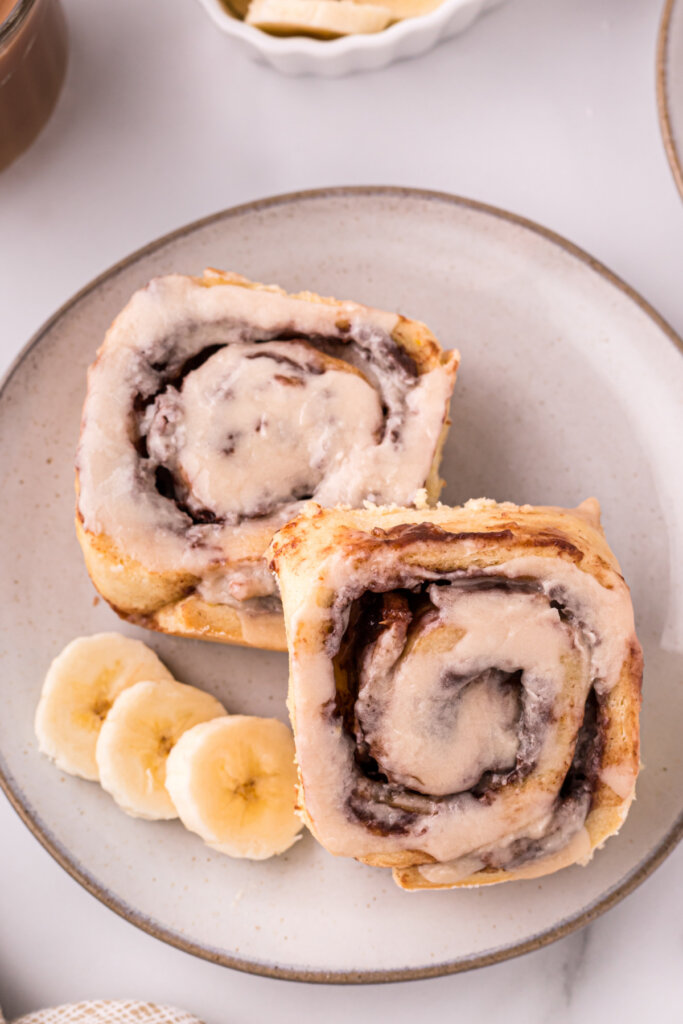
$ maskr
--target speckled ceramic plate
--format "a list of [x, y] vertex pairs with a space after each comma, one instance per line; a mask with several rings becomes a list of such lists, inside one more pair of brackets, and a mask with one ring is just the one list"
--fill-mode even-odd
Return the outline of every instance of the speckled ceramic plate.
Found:
[[678, 0], [666, 0], [660, 24], [657, 54], [657, 97], [660, 126], [667, 155], [678, 190], [683, 198], [683, 4]]
[[[286, 196], [226, 211], [160, 240], [112, 269], [69, 302], [39, 333], [14, 365], [0, 396], [4, 525], [0, 540], [4, 588], [0, 658], [3, 692], [0, 726], [0, 778], [11, 801], [40, 841], [92, 893], [132, 922], [181, 948], [232, 967], [282, 977], [330, 981], [368, 981], [436, 975], [488, 963], [537, 947], [587, 922], [627, 893], [653, 869], [680, 836], [683, 783], [681, 663], [683, 500], [679, 445], [683, 432], [683, 363], [678, 339], [652, 310], [606, 270], [564, 241], [508, 214], [451, 197], [396, 189], [352, 189]], [[395, 888], [388, 873], [329, 856], [309, 835], [284, 856], [262, 863], [237, 862], [211, 852], [177, 823], [150, 823], [125, 817], [97, 785], [64, 776], [38, 754], [31, 726], [43, 676], [52, 657], [74, 636], [116, 627], [149, 640], [179, 678], [215, 692], [232, 711], [285, 717], [286, 656], [143, 634], [120, 624], [109, 608], [95, 600], [72, 529], [73, 495], [72, 463], [87, 368], [107, 326], [134, 290], [153, 276], [171, 271], [198, 272], [206, 265], [236, 269], [255, 279], [364, 301], [426, 320], [446, 346], [458, 345], [463, 357], [444, 462], [445, 500], [456, 503], [473, 496], [570, 505], [593, 493], [602, 500], [606, 531], [631, 584], [646, 661], [642, 781], [628, 822], [586, 868], [572, 868], [545, 879], [477, 890], [407, 894]]]

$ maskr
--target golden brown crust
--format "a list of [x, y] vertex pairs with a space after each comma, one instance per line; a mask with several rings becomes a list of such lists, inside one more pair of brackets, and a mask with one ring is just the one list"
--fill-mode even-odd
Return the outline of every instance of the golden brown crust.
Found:
[[[390, 532], [411, 525], [417, 527], [413, 534], [404, 534], [402, 558], [404, 562], [434, 570], [449, 571], [455, 558], [460, 568], [489, 567], [532, 553], [544, 557], [568, 560], [609, 588], [614, 574], [623, 582], [618, 563], [595, 516], [596, 499], [589, 499], [573, 510], [539, 506], [521, 506], [478, 499], [459, 507], [438, 506], [427, 510], [386, 507], [373, 507], [361, 510], [323, 509], [312, 502], [301, 516], [282, 527], [275, 535], [269, 550], [272, 569], [296, 592], [296, 577], [306, 578], [312, 569], [342, 547], [360, 563], [371, 550], [382, 544], [395, 544], [397, 537]], [[449, 535], [441, 538], [428, 530], [433, 526]], [[419, 528], [426, 522], [428, 526], [421, 539]]]
[[87, 569], [93, 583], [98, 591], [119, 615], [126, 618], [143, 617], [151, 618], [161, 609], [182, 600], [190, 593], [196, 582], [196, 577], [181, 571], [174, 573], [160, 573], [149, 570], [139, 562], [120, 552], [111, 539], [104, 534], [94, 534], [84, 528], [81, 518], [77, 515], [75, 521], [76, 534], [82, 549]]
[[280, 613], [266, 611], [247, 615], [225, 605], [209, 604], [192, 591], [197, 578], [185, 573], [153, 573], [139, 563], [120, 553], [106, 536], [93, 534], [85, 531], [78, 515], [75, 521], [76, 531], [83, 553], [87, 569], [94, 586], [116, 613], [123, 619], [144, 628], [181, 637], [282, 651], [287, 649], [283, 618]]
[[146, 619], [138, 624], [167, 633], [216, 642], [258, 647], [264, 649], [286, 651], [286, 639], [282, 614], [265, 611], [246, 615], [228, 606], [210, 604], [193, 594], [181, 601], [159, 610], [152, 619]]

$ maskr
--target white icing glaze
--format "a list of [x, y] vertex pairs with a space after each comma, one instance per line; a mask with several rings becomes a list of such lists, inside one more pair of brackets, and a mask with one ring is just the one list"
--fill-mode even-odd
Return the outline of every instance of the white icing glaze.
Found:
[[182, 479], [190, 497], [188, 504], [207, 509], [222, 517], [263, 515], [292, 500], [293, 493], [317, 498], [321, 482], [332, 473], [345, 477], [356, 451], [376, 445], [384, 423], [378, 392], [361, 376], [337, 361], [307, 373], [312, 354], [309, 346], [292, 342], [272, 342], [257, 344], [234, 344], [221, 349], [186, 379], [180, 393], [174, 391], [170, 412], [167, 392], [157, 404], [148, 432], [148, 450], [163, 464], [175, 470], [174, 477]]
[[[134, 295], [112, 326], [91, 369], [77, 461], [80, 487], [79, 509], [86, 531], [109, 536], [118, 548], [153, 572], [184, 570], [199, 577], [207, 595], [220, 596], [217, 571], [239, 563], [241, 575], [257, 574], [256, 590], [232, 577], [226, 583], [231, 601], [247, 601], [264, 593], [262, 555], [273, 532], [301, 510], [298, 494], [313, 494], [322, 504], [360, 504], [366, 499], [410, 504], [425, 482], [446, 416], [457, 360], [415, 377], [385, 363], [398, 316], [348, 303], [319, 302], [225, 283], [206, 287], [187, 277], [176, 275], [157, 279]], [[349, 344], [347, 354], [358, 370], [322, 355], [302, 341], [267, 341], [281, 333], [356, 340], [358, 352]], [[188, 510], [213, 513], [219, 521], [193, 523], [187, 514], [154, 486], [156, 465], [171, 472], [178, 497]], [[292, 357], [302, 366], [310, 359], [324, 364], [324, 372], [308, 373], [267, 358], [244, 359], [255, 350]], [[223, 346], [187, 376], [179, 389], [172, 386], [173, 373], [211, 346]], [[141, 460], [135, 444], [139, 432], [147, 445], [149, 458]], [[135, 396], [150, 402], [143, 413], [133, 413]], [[172, 383], [160, 386], [159, 367], [166, 367]], [[382, 403], [388, 410], [383, 432]]]
[[442, 367], [421, 376], [406, 396], [406, 417], [400, 437], [395, 443], [389, 433], [382, 444], [356, 449], [351, 458], [333, 468], [316, 493], [316, 501], [325, 506], [341, 505], [358, 508], [366, 500], [377, 503], [393, 502], [399, 505], [410, 505], [415, 503], [425, 481], [442, 428], [452, 385], [447, 371]]
[[209, 604], [223, 604], [233, 607], [238, 607], [244, 602], [256, 597], [268, 597], [277, 594], [277, 585], [265, 562], [260, 560], [252, 562], [237, 563], [226, 569], [219, 569], [211, 571], [203, 578], [196, 588], [198, 596]]
[[[592, 847], [589, 834], [585, 827], [581, 827], [574, 835], [569, 838], [562, 850], [547, 857], [543, 857], [515, 868], [515, 878], [530, 880], [562, 867], [577, 863], [584, 865], [588, 863], [592, 856]], [[434, 863], [421, 865], [416, 868], [418, 875], [433, 885], [447, 887], [469, 878], [485, 865], [480, 857], [474, 856], [443, 863]], [[497, 881], [502, 882], [504, 877], [499, 877]]]
[[[439, 610], [439, 616], [411, 638], [410, 648], [378, 683], [372, 676], [361, 688], [356, 707], [361, 723], [371, 707], [371, 726], [363, 732], [381, 769], [395, 781], [426, 794], [441, 796], [463, 792], [475, 785], [486, 770], [508, 770], [514, 767], [518, 746], [519, 688], [499, 682], [491, 669], [510, 674], [520, 670], [527, 674], [525, 686], [543, 686], [545, 701], [553, 702], [564, 682], [563, 660], [572, 657], [572, 634], [561, 624], [558, 613], [540, 595], [494, 591], [479, 593], [432, 586], [429, 595]], [[444, 635], [451, 642], [439, 642]]]

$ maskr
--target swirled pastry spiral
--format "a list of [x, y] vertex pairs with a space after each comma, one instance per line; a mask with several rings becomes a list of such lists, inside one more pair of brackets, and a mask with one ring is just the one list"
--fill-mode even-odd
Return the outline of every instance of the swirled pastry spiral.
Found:
[[254, 284], [236, 275], [207, 270], [202, 278], [174, 275], [157, 279], [135, 294], [110, 329], [89, 374], [77, 460], [77, 530], [90, 574], [99, 591], [123, 617], [160, 631], [284, 650], [285, 639], [279, 595], [262, 556], [275, 530], [299, 512], [305, 499], [313, 498], [321, 504], [360, 506], [365, 500], [412, 504], [423, 487], [432, 501], [439, 493], [438, 463], [448, 421], [448, 406], [458, 364], [457, 352], [444, 353], [425, 325], [391, 314], [306, 293], [289, 296], [277, 287]]
[[290, 648], [289, 708], [295, 732], [302, 812], [305, 821], [328, 851], [392, 869], [399, 886], [412, 889], [474, 885], [540, 876], [576, 862], [583, 863], [622, 824], [633, 796], [639, 764], [639, 721], [642, 657], [635, 634], [630, 594], [599, 525], [599, 504], [592, 498], [574, 511], [473, 501], [461, 508], [324, 510], [314, 505], [276, 534], [271, 547], [272, 564], [279, 578]]

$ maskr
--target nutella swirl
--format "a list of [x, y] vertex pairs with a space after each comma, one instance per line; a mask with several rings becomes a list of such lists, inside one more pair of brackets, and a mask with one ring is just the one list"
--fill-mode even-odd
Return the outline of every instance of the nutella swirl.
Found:
[[[592, 690], [591, 639], [562, 615], [562, 610], [542, 593], [507, 585], [505, 577], [469, 575], [466, 585], [457, 578], [437, 584], [421, 582], [416, 572], [409, 589], [383, 592], [379, 577], [350, 614], [350, 624], [335, 657], [337, 676], [347, 676], [342, 715], [352, 747], [355, 778], [346, 800], [351, 816], [382, 831], [381, 820], [387, 803], [413, 812], [405, 822], [405, 834], [420, 834], [422, 816], [464, 808], [467, 795], [489, 808], [499, 792], [539, 770], [567, 779], [572, 768], [584, 778], [601, 739], [596, 716], [584, 727], [584, 708]], [[483, 866], [503, 867], [542, 857], [561, 817], [567, 840], [582, 827], [589, 808], [585, 798], [578, 805], [572, 781], [552, 801], [537, 799], [525, 816], [530, 830], [516, 838], [513, 851], [507, 841], [478, 852]], [[470, 870], [473, 851], [460, 847]], [[573, 758], [581, 734], [580, 756]], [[366, 794], [365, 802], [358, 801], [359, 790]], [[364, 618], [370, 616], [369, 634]], [[439, 860], [446, 850], [438, 848]]]

